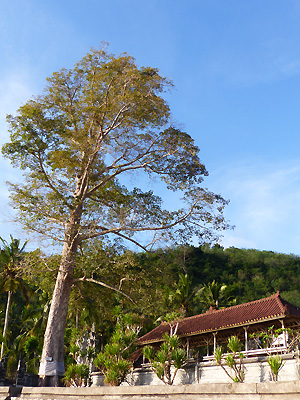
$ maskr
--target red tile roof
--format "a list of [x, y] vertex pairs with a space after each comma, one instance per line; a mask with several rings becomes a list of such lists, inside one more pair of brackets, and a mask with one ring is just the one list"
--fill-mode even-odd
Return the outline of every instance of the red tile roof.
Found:
[[[199, 335], [209, 332], [252, 324], [289, 317], [300, 320], [300, 309], [281, 298], [278, 292], [269, 297], [219, 310], [210, 310], [205, 313], [180, 320], [179, 323], [177, 333], [180, 337]], [[162, 324], [139, 339], [139, 344], [146, 344], [161, 341], [162, 337], [165, 332], [170, 332], [170, 327], [168, 323], [162, 323]]]

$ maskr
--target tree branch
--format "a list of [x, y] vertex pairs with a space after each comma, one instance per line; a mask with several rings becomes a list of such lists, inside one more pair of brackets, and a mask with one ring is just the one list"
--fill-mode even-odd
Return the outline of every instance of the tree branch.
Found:
[[111, 286], [100, 281], [98, 281], [92, 278], [87, 278], [83, 277], [81, 278], [73, 279], [74, 284], [75, 282], [84, 281], [93, 283], [107, 288], [111, 290], [115, 291], [129, 299], [132, 303], [136, 304], [136, 303], [131, 297], [120, 290]]
[[[121, 231], [138, 232], [155, 231], [159, 231], [169, 229], [179, 224], [187, 219], [192, 213], [199, 199], [197, 198], [191, 206], [190, 210], [175, 221], [171, 223], [165, 225], [157, 226], [139, 227], [135, 228], [126, 225], [112, 228], [107, 228], [103, 226], [94, 226], [95, 229], [101, 229], [101, 232], [97, 232], [89, 234], [82, 234], [80, 239], [81, 241], [93, 238], [111, 233], [116, 234], [120, 234]], [[129, 237], [128, 240], [132, 240]]]

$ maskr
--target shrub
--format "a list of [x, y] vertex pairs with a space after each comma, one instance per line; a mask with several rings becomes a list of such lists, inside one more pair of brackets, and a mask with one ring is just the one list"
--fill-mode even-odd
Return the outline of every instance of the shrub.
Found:
[[277, 354], [276, 355], [272, 355], [268, 357], [268, 363], [270, 367], [274, 380], [274, 381], [278, 381], [278, 376], [279, 372], [283, 367], [285, 363], [283, 361], [282, 357]]

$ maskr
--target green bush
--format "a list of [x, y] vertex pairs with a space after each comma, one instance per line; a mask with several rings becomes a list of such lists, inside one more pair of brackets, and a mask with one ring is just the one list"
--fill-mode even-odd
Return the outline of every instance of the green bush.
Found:
[[83, 386], [87, 386], [88, 382], [89, 374], [89, 368], [87, 365], [81, 364], [72, 364], [67, 367], [66, 373], [65, 371], [64, 382], [65, 382], [67, 386], [74, 386], [78, 387]]
[[276, 355], [272, 355], [268, 357], [268, 363], [270, 367], [272, 374], [274, 378], [274, 381], [278, 381], [278, 376], [279, 372], [283, 367], [285, 363], [283, 361], [282, 357], [280, 357], [277, 353]]

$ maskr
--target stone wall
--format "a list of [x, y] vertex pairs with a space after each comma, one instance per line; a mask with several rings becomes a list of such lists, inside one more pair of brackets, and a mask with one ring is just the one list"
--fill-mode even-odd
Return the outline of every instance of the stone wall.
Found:
[[[231, 379], [226, 374], [221, 367], [217, 365], [213, 360], [208, 362], [194, 363], [189, 364], [183, 369], [178, 371], [174, 383], [175, 385], [186, 384], [217, 383], [232, 383]], [[253, 357], [244, 359], [245, 369], [245, 383], [255, 383], [272, 381], [272, 376], [270, 372], [270, 368], [267, 362], [267, 357]], [[300, 379], [300, 364], [298, 356], [290, 354], [281, 355], [285, 363], [279, 374], [278, 380], [283, 382], [288, 381], [296, 381]], [[125, 385], [137, 386], [144, 385], [165, 385], [150, 369], [144, 368], [134, 370], [132, 374], [128, 376], [128, 381]], [[92, 386], [103, 386], [103, 376], [99, 373], [92, 373]]]
[[[267, 361], [267, 357], [252, 357], [244, 360], [245, 368], [245, 383], [250, 383], [269, 382], [273, 380], [269, 366]], [[222, 383], [231, 382], [230, 378], [225, 373], [220, 366], [217, 366], [215, 362], [209, 362], [205, 363], [200, 363], [198, 371], [198, 381], [192, 383]], [[284, 361], [284, 367], [279, 371], [278, 380], [284, 382], [294, 380], [296, 381], [300, 379], [300, 367], [299, 358], [290, 354], [282, 355]]]
[[[14, 400], [114, 400], [163, 400], [167, 399], [172, 400], [263, 400], [299, 400], [300, 396], [300, 385], [299, 381], [294, 381], [290, 382], [247, 383], [209, 384], [166, 386], [132, 386], [110, 387], [76, 388], [37, 388], [23, 387], [19, 397], [9, 397]], [[7, 399], [9, 388], [0, 388], [0, 399]]]

